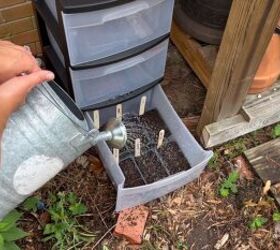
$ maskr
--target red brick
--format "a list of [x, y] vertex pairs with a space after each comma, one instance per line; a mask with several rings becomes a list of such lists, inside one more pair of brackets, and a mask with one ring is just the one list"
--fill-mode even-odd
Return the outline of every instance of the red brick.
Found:
[[35, 16], [32, 16], [33, 25], [36, 30], [37, 28], [37, 21]]
[[0, 37], [3, 37], [9, 35], [14, 35], [23, 32], [33, 30], [34, 28], [33, 22], [31, 17], [26, 17], [28, 18], [21, 19], [11, 22], [0, 25]]
[[42, 55], [42, 47], [40, 42], [36, 42], [36, 49], [38, 57], [40, 55]]
[[144, 206], [139, 206], [137, 207], [123, 210], [119, 215], [116, 227], [114, 233], [117, 236], [122, 236], [126, 238], [131, 244], [141, 244], [142, 242], [142, 238], [146, 222], [148, 215], [148, 208]]
[[25, 0], [0, 0], [0, 8], [1, 8], [17, 4], [25, 2]]
[[39, 41], [39, 38], [37, 30], [31, 30], [33, 31], [23, 32], [25, 33], [20, 33], [14, 36], [11, 40], [16, 44], [21, 45], [25, 45], [31, 43], [33, 43]]
[[1, 11], [3, 17], [6, 22], [7, 22], [19, 19], [21, 18], [33, 16], [33, 9], [32, 4], [31, 2], [27, 2], [25, 3], [24, 3], [6, 8]]
[[5, 20], [0, 10], [0, 24], [5, 23]]

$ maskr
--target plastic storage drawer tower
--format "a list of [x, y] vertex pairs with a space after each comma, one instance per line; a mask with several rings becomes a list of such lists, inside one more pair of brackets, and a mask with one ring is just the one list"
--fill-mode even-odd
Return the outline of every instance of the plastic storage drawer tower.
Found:
[[[38, 16], [43, 43], [45, 53], [58, 75], [62, 86], [74, 97], [79, 107], [84, 110], [109, 104], [105, 101], [121, 98], [125, 100], [128, 92], [135, 91], [142, 87], [152, 86], [161, 81], [164, 75], [164, 71], [168, 41], [172, 18], [174, 0], [132, 0], [94, 1], [62, 0], [58, 1], [50, 0], [34, 0]], [[108, 84], [112, 89], [112, 93], [103, 91], [105, 88], [108, 92]], [[97, 93], [97, 87], [103, 93]], [[91, 90], [95, 89], [96, 93]]]
[[[212, 152], [203, 150], [183, 124], [171, 105], [159, 84], [163, 78], [165, 69], [174, 0], [122, 0], [102, 1], [58, 0], [36, 0], [35, 4], [38, 15], [41, 34], [48, 34], [43, 39], [44, 51], [61, 79], [62, 84], [68, 91], [73, 90], [75, 100], [79, 107], [83, 109], [89, 122], [93, 127], [98, 128], [114, 117], [122, 118], [130, 130], [136, 129], [137, 135], [129, 133], [129, 143], [121, 152], [111, 148], [105, 143], [100, 143], [96, 146], [105, 168], [117, 190], [117, 199], [116, 210], [120, 210], [147, 202], [173, 191], [198, 177], [205, 167], [212, 156]], [[154, 120], [155, 129], [153, 133], [149, 126], [151, 115]], [[138, 139], [140, 144], [135, 144]], [[161, 135], [161, 146], [159, 143]]]

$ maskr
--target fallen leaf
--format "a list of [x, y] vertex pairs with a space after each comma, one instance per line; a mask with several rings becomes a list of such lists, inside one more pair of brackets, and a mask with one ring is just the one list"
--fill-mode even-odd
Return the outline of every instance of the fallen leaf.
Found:
[[226, 243], [229, 239], [229, 235], [227, 232], [221, 239], [217, 241], [216, 245], [213, 247], [218, 250], [222, 248]]
[[280, 238], [280, 222], [276, 222], [274, 226], [274, 231], [273, 238], [278, 239]]
[[215, 200], [207, 200], [207, 203], [216, 204], [221, 204], [222, 202], [223, 201]]
[[268, 192], [271, 188], [271, 182], [269, 179], [268, 182], [267, 180], [263, 189], [263, 195], [267, 195]]
[[255, 207], [259, 205], [251, 200], [248, 201], [245, 201], [244, 203], [245, 207]]
[[152, 235], [148, 233], [144, 236], [144, 240], [149, 241], [150, 241], [151, 236]]
[[191, 132], [195, 132], [200, 118], [199, 116], [194, 116], [192, 117], [186, 117], [182, 118], [182, 120], [185, 125]]
[[223, 153], [225, 155], [229, 155], [230, 151], [229, 149], [225, 149]]
[[43, 227], [48, 224], [51, 220], [51, 217], [49, 213], [48, 212], [44, 212], [39, 216], [39, 220], [42, 227]]
[[90, 168], [92, 169], [94, 173], [99, 174], [102, 172], [103, 172], [104, 169], [102, 164], [100, 160], [96, 157], [92, 155], [88, 154], [87, 156]]
[[157, 215], [153, 215], [151, 216], [153, 220], [158, 220], [158, 216]]
[[250, 167], [247, 162], [244, 158], [243, 156], [238, 156], [233, 160], [233, 164], [236, 166], [238, 173], [239, 171], [240, 176], [248, 180], [252, 180], [254, 179], [254, 175], [252, 171], [251, 172]]
[[172, 200], [172, 205], [175, 205], [173, 204], [177, 205], [181, 205], [182, 203], [182, 197], [177, 197]]
[[81, 156], [76, 159], [76, 163], [81, 166], [85, 168], [89, 165], [88, 157], [84, 155]]
[[168, 212], [172, 215], [176, 215], [177, 214], [177, 210], [169, 209], [168, 208]]

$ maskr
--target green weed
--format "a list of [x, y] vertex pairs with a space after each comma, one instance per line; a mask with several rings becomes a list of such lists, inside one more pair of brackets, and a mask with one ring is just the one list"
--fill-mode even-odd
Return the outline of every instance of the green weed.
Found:
[[214, 169], [217, 167], [218, 160], [220, 156], [218, 152], [214, 152], [213, 156], [208, 163], [209, 168]]
[[22, 214], [18, 212], [15, 210], [11, 211], [5, 218], [0, 221], [0, 250], [16, 250], [21, 249], [16, 245], [15, 241], [26, 237], [28, 234], [17, 227], [18, 220], [21, 218]]
[[35, 196], [33, 196], [28, 198], [23, 202], [22, 206], [24, 210], [28, 212], [32, 212], [36, 213], [38, 209], [37, 206], [38, 205], [40, 201], [39, 197]]
[[187, 242], [178, 241], [177, 244], [177, 249], [180, 250], [188, 250], [189, 248], [188, 244], [187, 243]]
[[280, 124], [278, 124], [274, 126], [272, 130], [272, 138], [276, 138], [280, 136]]
[[280, 212], [278, 211], [277, 211], [273, 213], [273, 221], [275, 222], [279, 222], [280, 220]]
[[238, 191], [237, 186], [237, 182], [239, 178], [239, 173], [236, 171], [232, 171], [229, 175], [227, 179], [223, 182], [219, 189], [219, 193], [222, 197], [226, 198], [227, 197], [232, 193], [237, 193]]
[[258, 216], [254, 218], [249, 222], [249, 228], [254, 231], [264, 226], [268, 220], [268, 219], [261, 216]]
[[229, 152], [225, 155], [228, 160], [234, 159], [236, 157], [242, 154], [243, 154], [243, 152], [247, 150], [247, 148], [246, 146], [243, 138], [238, 138], [240, 139], [233, 140], [233, 141], [228, 143], [225, 145], [226, 151], [228, 151]]
[[75, 249], [84, 243], [94, 240], [95, 235], [93, 233], [89, 233], [79, 224], [77, 220], [77, 216], [82, 215], [86, 213], [87, 209], [85, 205], [78, 201], [77, 196], [73, 193], [66, 194], [63, 192], [61, 192], [56, 195], [51, 194], [49, 197], [51, 202], [51, 204], [47, 211], [50, 213], [51, 219], [51, 223], [46, 225], [43, 232], [46, 236], [43, 241], [55, 240], [56, 242], [53, 247], [57, 249], [65, 249], [71, 246], [71, 249]]

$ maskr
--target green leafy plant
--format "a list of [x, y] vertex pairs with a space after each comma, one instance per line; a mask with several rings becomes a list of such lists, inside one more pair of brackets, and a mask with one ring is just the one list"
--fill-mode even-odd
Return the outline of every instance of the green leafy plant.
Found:
[[178, 241], [177, 244], [177, 249], [180, 250], [188, 250], [189, 248], [188, 244], [186, 242]]
[[277, 211], [273, 213], [273, 221], [278, 222], [280, 221], [280, 212], [278, 211]]
[[275, 138], [279, 137], [280, 135], [280, 124], [278, 124], [274, 126], [272, 130], [272, 137]]
[[110, 250], [110, 249], [107, 245], [103, 245], [102, 248], [102, 250]]
[[232, 171], [229, 175], [227, 179], [225, 180], [224, 181], [220, 187], [219, 192], [221, 196], [226, 198], [227, 197], [232, 193], [237, 193], [238, 191], [237, 186], [237, 182], [239, 178], [239, 173], [236, 171]]
[[239, 138], [230, 142], [225, 145], [225, 152], [228, 152], [225, 155], [225, 157], [229, 160], [233, 159], [238, 156], [242, 154], [243, 152], [247, 150], [247, 148], [245, 144], [244, 138]]
[[15, 210], [11, 211], [5, 218], [0, 221], [0, 250], [14, 250], [21, 249], [16, 245], [15, 241], [23, 238], [27, 236], [28, 236], [28, 234], [22, 230], [18, 228], [17, 224], [19, 219], [21, 218], [22, 214], [18, 212]]
[[44, 235], [48, 235], [43, 239], [46, 241], [53, 240], [57, 241], [52, 248], [59, 249], [64, 249], [68, 247], [74, 249], [84, 243], [94, 240], [95, 234], [87, 232], [85, 228], [80, 225], [77, 220], [77, 216], [83, 215], [87, 210], [86, 206], [79, 201], [77, 197], [74, 193], [70, 193], [66, 194], [63, 192], [61, 192], [56, 195], [51, 194], [49, 197], [51, 204], [48, 209], [51, 217], [51, 223], [47, 224], [44, 229]]
[[216, 168], [219, 157], [219, 154], [216, 152], [214, 152], [213, 156], [208, 163], [208, 166], [212, 169]]
[[261, 216], [258, 216], [254, 218], [249, 222], [249, 228], [252, 230], [256, 230], [264, 226], [268, 220], [268, 219]]
[[28, 198], [27, 198], [22, 205], [22, 206], [25, 211], [32, 212], [36, 213], [38, 208], [37, 207], [37, 206], [40, 201], [39, 197], [35, 196], [33, 196]]

